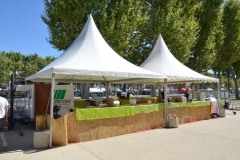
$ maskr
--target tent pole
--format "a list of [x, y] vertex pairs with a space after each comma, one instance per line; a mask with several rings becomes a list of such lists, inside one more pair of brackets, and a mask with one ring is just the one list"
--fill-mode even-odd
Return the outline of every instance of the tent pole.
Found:
[[[27, 101], [26, 103], [27, 93], [29, 91], [25, 91], [24, 94], [24, 105], [26, 109], [27, 107]], [[25, 85], [27, 85], [27, 81], [25, 79]], [[30, 105], [28, 106], [29, 108], [29, 114], [30, 112]], [[29, 101], [30, 101], [30, 100], [29, 99]]]
[[165, 111], [165, 128], [168, 128], [168, 123], [169, 125], [168, 120], [168, 104], [167, 89], [167, 80], [165, 77], [164, 82], [164, 97]]
[[51, 97], [50, 112], [50, 140], [49, 147], [52, 147], [52, 123], [53, 119], [52, 121], [53, 117], [53, 110], [54, 96], [54, 91], [55, 77], [55, 73], [52, 73], [51, 89]]
[[106, 99], [108, 99], [109, 95], [109, 90], [108, 86], [109, 88], [108, 84], [109, 85], [108, 81], [106, 81], [105, 86], [106, 86], [105, 91], [106, 89]]

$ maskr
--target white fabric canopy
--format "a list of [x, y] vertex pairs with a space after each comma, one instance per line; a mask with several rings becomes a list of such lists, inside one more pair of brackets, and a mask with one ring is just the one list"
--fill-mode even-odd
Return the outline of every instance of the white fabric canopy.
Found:
[[97, 82], [115, 82], [113, 83], [122, 82], [136, 82], [143, 83], [150, 79], [157, 79], [166, 78], [165, 76], [143, 69], [129, 62], [120, 56], [107, 44], [98, 30], [95, 24], [91, 15], [90, 15], [87, 22], [84, 27], [81, 33], [69, 48], [59, 57], [51, 63], [35, 74], [30, 76], [25, 79], [30, 80], [36, 82], [50, 82], [52, 78], [52, 74], [55, 73], [55, 82], [86, 82], [90, 83]]
[[205, 82], [218, 82], [219, 80], [215, 78], [208, 77], [196, 72], [189, 68], [184, 65], [175, 58], [171, 53], [165, 43], [161, 35], [160, 35], [149, 57], [139, 66], [150, 71], [152, 71], [158, 73], [162, 75], [166, 75], [168, 77], [167, 82], [168, 83], [173, 83], [192, 82], [200, 82], [198, 83]]

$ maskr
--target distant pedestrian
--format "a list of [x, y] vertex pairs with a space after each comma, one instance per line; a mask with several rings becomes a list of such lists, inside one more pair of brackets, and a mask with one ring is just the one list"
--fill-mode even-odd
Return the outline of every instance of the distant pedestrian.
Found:
[[189, 100], [190, 93], [189, 88], [187, 88], [185, 94], [186, 99]]
[[6, 126], [8, 123], [8, 106], [9, 106], [8, 102], [6, 98], [0, 96], [0, 135], [2, 140], [3, 146], [5, 149], [8, 145], [7, 142], [5, 140], [4, 132], [3, 128], [5, 124]]

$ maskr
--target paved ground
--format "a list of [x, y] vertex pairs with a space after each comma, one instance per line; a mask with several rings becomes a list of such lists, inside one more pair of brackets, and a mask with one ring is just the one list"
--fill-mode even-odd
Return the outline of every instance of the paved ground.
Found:
[[31, 124], [20, 126], [24, 133], [24, 136], [19, 136], [18, 132], [16, 129], [8, 131], [6, 138], [10, 146], [6, 149], [0, 148], [0, 159], [9, 160], [45, 159], [43, 158], [54, 160], [60, 159], [103, 160], [157, 160], [172, 159], [195, 160], [222, 159], [233, 160], [240, 159], [240, 111], [236, 111], [236, 115], [233, 115], [233, 111], [227, 110], [226, 118], [217, 118], [180, 125], [179, 128], [171, 129], [158, 129], [141, 132], [105, 139], [73, 144], [69, 144], [68, 146], [48, 149], [39, 149], [37, 150], [33, 148], [33, 128]]

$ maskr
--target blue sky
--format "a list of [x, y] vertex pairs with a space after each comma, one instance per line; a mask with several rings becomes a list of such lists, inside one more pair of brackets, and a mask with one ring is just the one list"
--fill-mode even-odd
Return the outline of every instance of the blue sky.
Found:
[[44, 4], [42, 0], [0, 0], [0, 52], [4, 51], [7, 52], [13, 51], [14, 52], [20, 52], [21, 54], [28, 55], [36, 53], [41, 57], [45, 58], [47, 56], [52, 56], [56, 57], [60, 56], [63, 51], [58, 51], [51, 46], [46, 40], [49, 36], [47, 25], [42, 21], [40, 16], [44, 13]]

